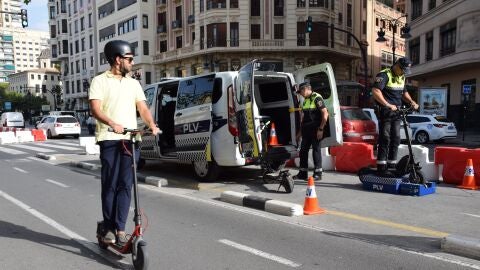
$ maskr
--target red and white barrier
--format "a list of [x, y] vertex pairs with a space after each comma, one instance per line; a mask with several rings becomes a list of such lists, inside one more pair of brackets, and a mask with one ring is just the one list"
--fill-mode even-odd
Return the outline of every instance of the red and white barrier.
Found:
[[2, 131], [4, 132], [0, 132], [0, 144], [4, 144], [15, 143], [17, 142], [17, 138], [14, 133], [13, 131]]

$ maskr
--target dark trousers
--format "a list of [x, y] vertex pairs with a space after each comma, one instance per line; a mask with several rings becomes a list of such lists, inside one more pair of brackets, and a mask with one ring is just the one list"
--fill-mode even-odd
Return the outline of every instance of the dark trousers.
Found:
[[400, 125], [401, 121], [397, 113], [392, 111], [387, 108], [381, 108], [379, 114], [380, 114], [379, 125], [379, 138], [378, 143], [377, 164], [388, 164], [386, 163], [396, 164], [397, 158], [398, 149], [400, 142]]
[[310, 128], [302, 129], [302, 139], [300, 153], [300, 170], [308, 170], [308, 153], [311, 146], [312, 148], [312, 153], [314, 164], [315, 170], [323, 168], [322, 167], [321, 144], [317, 137], [316, 132], [319, 127]]
[[[117, 230], [121, 231], [125, 231], [125, 226], [129, 211], [131, 198], [131, 191], [133, 183], [133, 163], [131, 153], [131, 141], [125, 141], [113, 140], [111, 141], [103, 141], [99, 142], [100, 150], [100, 158], [102, 166], [101, 171], [101, 191], [102, 211], [105, 228], [113, 231]], [[138, 162], [139, 152], [137, 147], [135, 153]]]

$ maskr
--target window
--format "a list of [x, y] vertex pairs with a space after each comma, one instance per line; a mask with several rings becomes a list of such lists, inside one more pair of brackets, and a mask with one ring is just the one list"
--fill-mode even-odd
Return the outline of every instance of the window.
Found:
[[78, 33], [78, 20], [75, 20], [74, 23], [74, 27], [75, 33]]
[[274, 39], [284, 39], [284, 25], [282, 24], [274, 24]]
[[84, 17], [81, 17], [80, 20], [80, 30], [83, 31], [84, 31], [85, 28]]
[[230, 47], [238, 47], [239, 45], [239, 31], [238, 26], [239, 28], [239, 23], [237, 22], [231, 22], [230, 25]]
[[284, 0], [274, 0], [274, 16], [284, 16]]
[[238, 2], [238, 0], [230, 0], [230, 8], [237, 8], [239, 7]]
[[425, 57], [426, 61], [429, 61], [433, 59], [433, 31], [431, 31], [426, 34], [426, 53]]
[[142, 18], [142, 24], [144, 29], [148, 29], [148, 15], [143, 15]]
[[113, 0], [103, 5], [98, 8], [98, 18], [100, 19], [109, 15], [113, 13], [115, 9], [115, 5]]
[[162, 40], [161, 42], [160, 40], [160, 53], [166, 52], [167, 50], [167, 42], [166, 40]]
[[132, 45], [131, 46], [133, 53], [134, 56], [138, 56], [138, 42], [134, 42], [130, 44]]
[[31, 74], [31, 79], [34, 80], [34, 74]]
[[216, 47], [226, 47], [227, 43], [226, 38], [226, 23], [215, 23], [213, 24], [208, 24], [207, 27], [207, 48]]
[[99, 31], [99, 41], [101, 42], [109, 39], [114, 37], [116, 33], [115, 32], [115, 24], [114, 24], [100, 30]]
[[352, 4], [347, 4], [347, 27], [352, 27]]
[[77, 39], [75, 42], [75, 53], [79, 53], [79, 42]]
[[328, 1], [330, 0], [309, 0], [309, 7], [319, 7], [328, 8]]
[[182, 48], [182, 36], [177, 36], [176, 39], [176, 47], [177, 49]]
[[92, 14], [91, 12], [88, 16], [88, 26], [91, 27], [92, 27]]
[[[108, 63], [103, 52], [99, 54], [100, 65], [104, 65]], [[72, 83], [72, 92], [73, 90], [73, 81]], [[73, 69], [73, 64], [72, 67]]]
[[93, 35], [91, 35], [93, 34], [89, 35], [89, 49], [92, 49], [93, 47]]
[[145, 72], [145, 83], [147, 84], [151, 84], [151, 72]]
[[201, 105], [212, 102], [212, 94], [214, 87], [215, 75], [208, 75], [188, 80], [184, 80], [179, 83], [178, 90], [177, 105], [177, 110], [179, 110]]
[[261, 2], [260, 0], [251, 0], [251, 6], [250, 15], [253, 16], [260, 16]]
[[85, 38], [82, 38], [81, 41], [81, 50], [82, 52], [85, 51]]
[[299, 21], [301, 22], [297, 22], [297, 46], [306, 46], [306, 38], [305, 29], [306, 25], [305, 21]]
[[49, 9], [49, 19], [55, 19], [55, 6], [51, 6]]
[[137, 17], [135, 16], [119, 23], [118, 24], [118, 35], [120, 35], [133, 31], [137, 29]]
[[44, 79], [45, 81], [48, 80], [48, 75], [44, 75]]
[[421, 0], [412, 0], [411, 5], [411, 10], [412, 14], [411, 16], [411, 20], [415, 20], [417, 18], [422, 15], [422, 9], [423, 1]]
[[440, 27], [440, 56], [444, 56], [455, 52], [456, 46], [456, 20], [454, 20]]
[[75, 64], [76, 68], [76, 73], [80, 73], [80, 64], [79, 60], [76, 60]]
[[259, 39], [261, 38], [260, 25], [261, 24], [252, 24], [251, 27], [251, 39]]
[[431, 10], [435, 8], [436, 6], [436, 0], [429, 0], [428, 5], [428, 10]]
[[144, 40], [143, 43], [143, 55], [149, 55], [149, 41]]
[[136, 3], [136, 0], [117, 0], [117, 10], [120, 10], [126, 7], [135, 3]]
[[410, 59], [412, 60], [412, 64], [419, 64], [420, 48], [420, 38], [418, 37], [409, 41], [409, 45]]
[[204, 30], [204, 26], [200, 26], [200, 49], [203, 50], [205, 46], [204, 41], [205, 43]]

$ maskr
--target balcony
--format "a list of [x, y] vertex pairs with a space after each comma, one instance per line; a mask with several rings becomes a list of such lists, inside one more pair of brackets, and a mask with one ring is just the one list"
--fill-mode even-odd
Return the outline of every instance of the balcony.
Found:
[[188, 24], [193, 24], [195, 21], [195, 15], [189, 15], [187, 19]]
[[182, 28], [182, 21], [180, 20], [176, 20], [172, 21], [172, 29], [175, 30], [181, 30]]
[[157, 34], [159, 34], [166, 33], [167, 31], [166, 25], [160, 25], [158, 26], [157, 27]]

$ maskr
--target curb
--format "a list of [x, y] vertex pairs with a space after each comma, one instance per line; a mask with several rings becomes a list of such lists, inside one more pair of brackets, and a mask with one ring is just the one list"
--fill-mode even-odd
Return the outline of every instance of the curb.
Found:
[[46, 160], [56, 160], [56, 157], [53, 155], [47, 155], [42, 153], [38, 153], [37, 152], [36, 157]]
[[147, 176], [143, 179], [146, 184], [158, 187], [161, 187], [168, 186], [168, 181], [166, 178], [153, 176]]
[[70, 164], [71, 166], [76, 167], [77, 167], [89, 170], [96, 170], [100, 168], [101, 167], [95, 164], [85, 162], [71, 161]]
[[277, 214], [287, 216], [298, 216], [303, 215], [303, 208], [301, 205], [292, 203], [275, 200], [246, 194], [233, 191], [225, 191], [221, 193], [220, 200], [226, 202], [242, 206], [244, 206]]
[[441, 249], [446, 252], [458, 255], [475, 259], [480, 259], [480, 239], [470, 238], [472, 237], [466, 237], [458, 235], [451, 235], [444, 237], [441, 241]]

